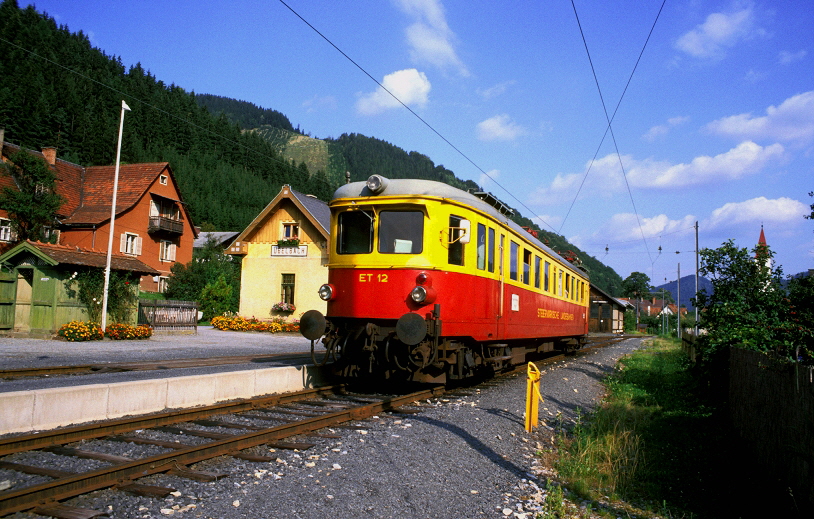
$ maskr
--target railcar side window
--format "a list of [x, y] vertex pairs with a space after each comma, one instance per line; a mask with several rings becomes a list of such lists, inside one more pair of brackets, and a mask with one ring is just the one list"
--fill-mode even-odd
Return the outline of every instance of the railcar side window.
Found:
[[548, 292], [550, 289], [550, 263], [546, 261], [544, 264], [544, 291]]
[[510, 279], [517, 281], [518, 279], [518, 244], [512, 241], [510, 243]]
[[563, 273], [562, 271], [558, 271], [558, 294], [556, 295], [563, 296]]
[[495, 231], [493, 228], [489, 228], [488, 233], [489, 246], [488, 253], [488, 272], [495, 272]]
[[534, 277], [535, 281], [534, 284], [535, 288], [539, 289], [541, 285], [540, 275], [541, 271], [541, 259], [539, 256], [535, 256], [534, 271]]
[[464, 231], [460, 229], [463, 218], [457, 216], [451, 215], [449, 219], [450, 232], [449, 233], [448, 263], [463, 266], [464, 264], [464, 245], [460, 241]]
[[530, 284], [531, 268], [531, 261], [532, 255], [530, 250], [523, 248], [523, 284]]
[[479, 223], [477, 226], [477, 268], [481, 270], [485, 270], [486, 258], [486, 229], [485, 225]]
[[373, 213], [366, 211], [347, 211], [339, 214], [338, 221], [338, 230], [339, 236], [337, 241], [339, 254], [363, 254], [372, 252], [373, 246]]
[[381, 211], [379, 215], [378, 242], [378, 252], [392, 254], [420, 254], [423, 250], [423, 238], [424, 216], [421, 211]]

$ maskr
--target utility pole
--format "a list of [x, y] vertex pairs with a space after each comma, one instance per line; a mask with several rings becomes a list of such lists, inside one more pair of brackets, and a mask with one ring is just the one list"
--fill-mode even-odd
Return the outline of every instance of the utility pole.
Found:
[[696, 262], [695, 283], [696, 304], [694, 304], [695, 310], [695, 322], [694, 333], [697, 338], [699, 331], [699, 311], [697, 305], [697, 298], [699, 290], [699, 243], [698, 234], [699, 230], [698, 221], [696, 221], [695, 226], [695, 258]]
[[678, 264], [677, 277], [678, 275], [677, 299], [678, 299], [677, 304], [677, 336], [680, 340], [682, 337], [680, 319], [681, 315], [680, 308], [680, 299], [681, 301], [680, 294], [681, 296], [680, 283], [681, 278], [680, 271], [680, 261]]

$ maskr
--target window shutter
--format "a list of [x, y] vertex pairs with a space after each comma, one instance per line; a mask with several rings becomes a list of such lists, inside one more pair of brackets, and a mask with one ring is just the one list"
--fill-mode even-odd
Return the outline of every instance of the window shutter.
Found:
[[120, 237], [120, 252], [125, 253], [128, 251], [126, 249], [127, 245], [127, 237], [126, 233], [122, 233]]
[[141, 255], [142, 253], [142, 237], [138, 236], [135, 240], [135, 255]]
[[169, 245], [169, 259], [172, 261], [176, 261], [176, 250], [177, 246], [173, 243]]
[[153, 199], [150, 202], [150, 216], [159, 216], [159, 211], [156, 203]]

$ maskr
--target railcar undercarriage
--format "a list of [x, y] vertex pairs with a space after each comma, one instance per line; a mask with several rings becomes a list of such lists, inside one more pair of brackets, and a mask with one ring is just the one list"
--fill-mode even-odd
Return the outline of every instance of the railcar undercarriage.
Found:
[[326, 350], [320, 360], [312, 345], [315, 363], [322, 365], [333, 360], [334, 373], [344, 378], [360, 378], [431, 383], [440, 383], [487, 376], [533, 359], [537, 355], [555, 350], [572, 351], [582, 346], [583, 337], [571, 337], [524, 339], [498, 343], [482, 343], [466, 337], [443, 336], [442, 323], [435, 312], [425, 320], [417, 314], [407, 314], [397, 321], [347, 318], [342, 319], [332, 318], [327, 322], [326, 332], [321, 341]]

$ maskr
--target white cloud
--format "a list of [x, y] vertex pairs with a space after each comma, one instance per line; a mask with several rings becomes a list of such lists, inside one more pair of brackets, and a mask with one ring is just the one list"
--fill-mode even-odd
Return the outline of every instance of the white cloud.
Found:
[[398, 99], [396, 100], [382, 88], [378, 88], [373, 92], [362, 95], [355, 105], [359, 114], [366, 115], [376, 115], [390, 109], [401, 107], [400, 101], [406, 105], [424, 107], [427, 103], [431, 85], [425, 74], [414, 69], [405, 69], [386, 75], [382, 82], [383, 86]]
[[[635, 159], [629, 155], [622, 156], [628, 183], [632, 188], [651, 189], [665, 189], [707, 185], [733, 180], [758, 173], [770, 162], [783, 160], [784, 148], [779, 144], [763, 147], [750, 141], [745, 141], [728, 151], [715, 156], [698, 156], [688, 163], [675, 164], [650, 158], [644, 159]], [[588, 179], [581, 192], [606, 196], [611, 196], [626, 189], [619, 163], [619, 159], [614, 153], [593, 161]], [[543, 203], [547, 200], [557, 200], [563, 196], [573, 197], [583, 180], [584, 172], [571, 174], [558, 174], [549, 186], [535, 190], [532, 196], [536, 203]]]
[[751, 113], [745, 113], [727, 117], [708, 123], [704, 128], [714, 134], [731, 137], [753, 139], [766, 139], [797, 142], [804, 144], [814, 140], [814, 91], [809, 91], [789, 98], [778, 106], [771, 106], [767, 108], [765, 116], [753, 117]]
[[696, 58], [718, 60], [725, 57], [726, 49], [734, 46], [741, 41], [748, 39], [764, 31], [754, 27], [754, 14], [751, 4], [749, 6], [731, 13], [712, 13], [706, 18], [705, 22], [679, 37], [675, 44], [676, 48]]
[[477, 92], [483, 99], [487, 100], [492, 99], [501, 95], [505, 93], [508, 88], [517, 82], [513, 80], [505, 81], [493, 86], [486, 89], [478, 89]]
[[807, 54], [807, 50], [801, 50], [795, 53], [787, 51], [780, 51], [778, 58], [778, 63], [785, 65], [788, 65], [804, 59]]
[[683, 124], [690, 120], [689, 116], [680, 116], [669, 118], [666, 125], [659, 125], [651, 127], [642, 137], [644, 139], [651, 142], [660, 137], [669, 133], [670, 128]]
[[303, 102], [301, 106], [306, 109], [307, 113], [312, 113], [325, 110], [331, 111], [336, 109], [337, 105], [337, 99], [333, 96], [320, 96], [316, 95], [309, 99]]
[[759, 197], [742, 202], [727, 203], [721, 207], [713, 211], [705, 226], [711, 229], [726, 228], [745, 223], [760, 223], [764, 222], [781, 223], [798, 223], [803, 221], [803, 217], [810, 212], [810, 208], [802, 202], [784, 197], [776, 199], [768, 199], [764, 197]]
[[593, 236], [600, 241], [622, 243], [627, 242], [636, 243], [641, 241], [643, 234], [646, 240], [669, 234], [674, 234], [681, 231], [691, 232], [697, 219], [694, 215], [689, 215], [677, 220], [670, 219], [667, 215], [661, 214], [651, 217], [638, 217], [633, 213], [619, 213], [612, 216]]
[[500, 114], [483, 121], [477, 124], [477, 135], [478, 139], [484, 141], [503, 140], [507, 141], [514, 140], [519, 137], [526, 134], [526, 130], [520, 125], [512, 121], [510, 117], [506, 114]]
[[416, 63], [429, 64], [443, 70], [455, 69], [461, 76], [469, 76], [468, 70], [458, 56], [454, 46], [455, 35], [447, 24], [443, 6], [440, 0], [394, 0], [395, 4], [404, 12], [413, 18], [414, 22], [405, 31], [410, 50], [411, 57]]

